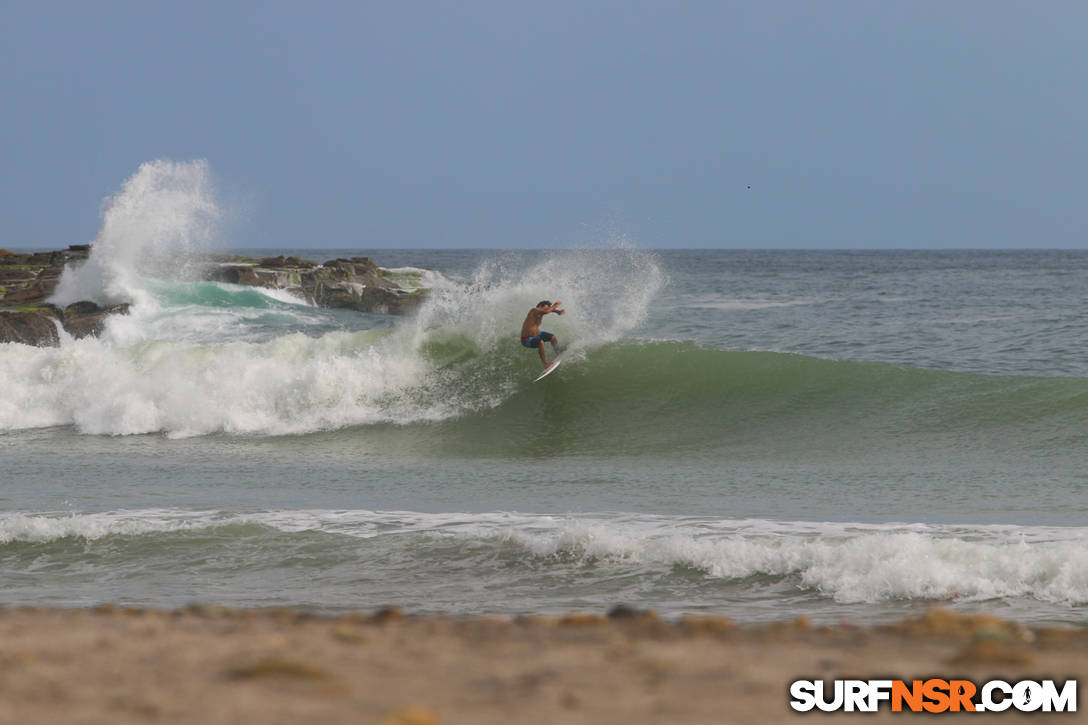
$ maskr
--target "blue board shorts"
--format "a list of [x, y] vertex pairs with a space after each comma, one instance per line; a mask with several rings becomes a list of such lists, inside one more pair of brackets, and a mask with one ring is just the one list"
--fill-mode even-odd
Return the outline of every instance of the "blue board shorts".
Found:
[[522, 339], [522, 345], [528, 348], [539, 348], [542, 342], [547, 342], [552, 340], [554, 336], [550, 332], [540, 331], [536, 336], [527, 337]]

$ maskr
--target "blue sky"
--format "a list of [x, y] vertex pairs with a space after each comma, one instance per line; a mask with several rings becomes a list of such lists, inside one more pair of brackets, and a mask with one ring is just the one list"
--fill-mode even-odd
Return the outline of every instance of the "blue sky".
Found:
[[950, 0], [898, 2], [474, 2], [8, 2], [0, 3], [0, 167], [0, 247], [57, 246], [94, 238], [100, 205], [146, 160], [206, 158], [214, 169], [221, 202], [236, 219], [225, 242], [236, 247], [559, 247], [592, 244], [620, 234], [645, 247], [798, 248], [978, 247], [1083, 248], [1088, 240], [1088, 3], [1054, 1]]

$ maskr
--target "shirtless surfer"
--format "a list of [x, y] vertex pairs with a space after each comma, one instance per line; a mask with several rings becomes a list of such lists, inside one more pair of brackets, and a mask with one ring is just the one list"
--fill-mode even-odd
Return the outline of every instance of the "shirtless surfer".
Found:
[[557, 337], [551, 333], [539, 329], [543, 316], [552, 312], [562, 315], [566, 312], [559, 308], [562, 303], [558, 301], [554, 303], [545, 300], [540, 302], [529, 311], [521, 330], [521, 344], [526, 347], [538, 349], [542, 363], [546, 368], [550, 364], [546, 359], [543, 343], [550, 341], [555, 352], [560, 352]]

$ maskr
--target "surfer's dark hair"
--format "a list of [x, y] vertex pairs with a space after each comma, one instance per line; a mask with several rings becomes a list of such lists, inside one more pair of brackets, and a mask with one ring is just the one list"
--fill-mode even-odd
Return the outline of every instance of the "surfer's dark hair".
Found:
[[539, 302], [538, 302], [536, 306], [538, 307], [543, 306], [551, 306], [551, 302], [547, 300], [543, 300]]

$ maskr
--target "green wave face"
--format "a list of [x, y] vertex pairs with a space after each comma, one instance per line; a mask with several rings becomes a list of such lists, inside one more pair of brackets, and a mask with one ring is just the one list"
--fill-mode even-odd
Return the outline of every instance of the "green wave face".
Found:
[[470, 344], [434, 343], [431, 352], [459, 369], [446, 382], [444, 393], [463, 400], [478, 390], [515, 389], [501, 403], [451, 421], [431, 425], [431, 443], [448, 452], [546, 456], [551, 452], [629, 455], [667, 455], [731, 451], [738, 455], [775, 456], [786, 459], [811, 455], [915, 455], [920, 448], [931, 453], [1033, 450], [1033, 454], [1083, 443], [1088, 427], [1088, 379], [985, 376], [879, 363], [846, 362], [779, 353], [725, 351], [685, 342], [614, 343], [574, 356], [560, 372], [537, 384], [529, 383], [535, 360], [477, 358]]
[[[182, 283], [150, 283], [151, 290], [165, 307], [181, 307], [192, 306], [222, 308], [255, 309], [279, 309], [292, 306], [286, 293], [276, 292], [269, 294], [256, 288], [215, 282], [204, 282]], [[304, 304], [300, 298], [296, 304]]]

